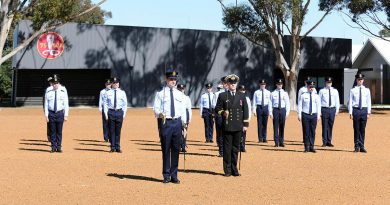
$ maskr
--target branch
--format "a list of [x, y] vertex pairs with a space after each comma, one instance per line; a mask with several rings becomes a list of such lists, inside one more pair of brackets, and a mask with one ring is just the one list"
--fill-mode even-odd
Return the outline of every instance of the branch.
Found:
[[302, 40], [304, 38], [318, 26], [330, 12], [330, 10], [327, 10], [325, 13], [318, 22], [303, 35], [302, 36], [301, 38], [300, 36], [300, 40]]

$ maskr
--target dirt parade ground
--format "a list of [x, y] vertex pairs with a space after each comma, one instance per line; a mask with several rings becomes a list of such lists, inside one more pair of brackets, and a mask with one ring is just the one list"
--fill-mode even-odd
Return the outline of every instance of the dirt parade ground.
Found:
[[198, 110], [193, 110], [194, 118], [189, 130], [188, 152], [184, 171], [183, 154], [180, 155], [179, 170], [180, 184], [162, 184], [162, 156], [157, 131], [157, 124], [151, 109], [129, 109], [122, 130], [121, 146], [123, 153], [110, 153], [109, 144], [102, 139], [101, 116], [97, 108], [71, 108], [68, 122], [64, 124], [63, 141], [63, 153], [50, 153], [50, 145], [47, 141], [45, 120], [41, 107], [25, 108], [1, 108], [0, 113], [0, 204], [388, 204], [390, 200], [390, 111], [376, 110], [369, 120], [366, 131], [366, 146], [368, 153], [354, 153], [352, 121], [346, 112], [339, 114], [335, 122], [333, 143], [335, 147], [321, 147], [321, 122], [317, 126], [316, 145], [317, 153], [303, 153], [301, 126], [297, 119], [296, 113], [291, 113], [286, 122], [286, 147], [273, 147], [272, 121], [268, 121], [268, 143], [258, 143], [256, 132], [256, 118], [252, 118], [247, 139], [247, 152], [242, 154], [240, 177], [223, 177], [222, 158], [218, 157], [218, 153], [214, 134], [214, 143], [205, 143], [203, 123]]

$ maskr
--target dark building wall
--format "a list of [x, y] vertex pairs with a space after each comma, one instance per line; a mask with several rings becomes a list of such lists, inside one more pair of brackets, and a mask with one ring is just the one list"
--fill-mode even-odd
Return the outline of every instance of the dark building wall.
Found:
[[[140, 27], [91, 25], [69, 23], [55, 31], [63, 36], [65, 40], [65, 50], [61, 57], [53, 60], [46, 60], [38, 55], [35, 41], [28, 48], [14, 56], [13, 66], [17, 69], [34, 69], [38, 71], [42, 69], [111, 69], [111, 76], [117, 76], [121, 78], [121, 87], [127, 92], [130, 106], [152, 106], [155, 92], [159, 90], [164, 80], [163, 74], [165, 69], [172, 66], [180, 73], [179, 81], [186, 84], [188, 93], [192, 99], [194, 105], [196, 105], [204, 89], [203, 85], [208, 82], [217, 84], [220, 77], [230, 73], [235, 73], [239, 75], [242, 83], [248, 87], [251, 94], [257, 87], [257, 81], [261, 78], [266, 78], [272, 85], [274, 74], [274, 66], [275, 58], [271, 47], [265, 43], [264, 46], [257, 46], [238, 36], [233, 36], [226, 32], [182, 29], [150, 28]], [[338, 69], [351, 66], [351, 41], [344, 39], [314, 38], [305, 38], [312, 40], [303, 41], [301, 68], [330, 68]], [[19, 39], [27, 36], [31, 31], [28, 22], [22, 21], [16, 30]], [[69, 86], [72, 82], [63, 82]], [[289, 56], [288, 51], [285, 56]]]

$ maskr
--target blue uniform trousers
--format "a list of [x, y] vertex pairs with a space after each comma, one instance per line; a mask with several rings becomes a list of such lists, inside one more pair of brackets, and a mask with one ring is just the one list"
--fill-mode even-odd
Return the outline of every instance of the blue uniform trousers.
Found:
[[332, 134], [333, 126], [335, 118], [336, 110], [337, 109], [333, 108], [322, 107], [321, 109], [321, 113], [322, 131], [322, 140], [324, 145], [326, 145], [331, 144], [332, 140]]
[[269, 114], [268, 105], [265, 106], [257, 105], [256, 110], [257, 120], [258, 134], [258, 138], [259, 142], [265, 141], [267, 137], [267, 128], [268, 118]]
[[365, 129], [367, 122], [367, 115], [368, 113], [367, 108], [357, 109], [359, 108], [353, 108], [353, 113], [352, 111], [353, 118], [354, 138], [354, 144], [355, 148], [366, 148], [364, 147], [365, 137]]
[[273, 119], [274, 137], [275, 145], [280, 146], [278, 145], [284, 144], [284, 131], [286, 116], [286, 109], [284, 108], [278, 109], [280, 108], [273, 108]]
[[108, 112], [108, 118], [110, 130], [110, 134], [111, 142], [110, 140], [112, 150], [120, 150], [120, 143], [121, 129], [123, 121], [123, 114], [124, 114], [123, 110], [117, 110], [109, 109]]
[[307, 151], [314, 149], [315, 137], [315, 132], [317, 124], [317, 113], [313, 113], [312, 115], [304, 113], [302, 113], [302, 117], [301, 121], [305, 131], [304, 142], [304, 144], [305, 150], [309, 150]]
[[212, 112], [213, 112], [212, 110], [204, 108], [202, 112], [202, 117], [204, 121], [205, 131], [205, 138], [207, 142], [212, 141], [213, 139], [213, 128], [214, 124]]
[[64, 110], [56, 112], [52, 111], [49, 111], [48, 118], [49, 118], [49, 122], [51, 138], [51, 146], [52, 150], [61, 150], [62, 144], [62, 132], [64, 120]]
[[224, 131], [223, 134], [224, 139], [223, 141], [224, 145], [223, 146], [224, 150], [223, 161], [224, 172], [225, 174], [229, 174], [238, 175], [239, 173], [237, 167], [238, 155], [240, 143], [240, 139], [241, 137], [242, 131], [233, 131], [235, 132]]
[[173, 120], [167, 119], [165, 123], [161, 125], [161, 143], [163, 163], [163, 168], [162, 173], [164, 178], [169, 178], [177, 179], [178, 166], [179, 160], [179, 152], [181, 144], [182, 134], [182, 125], [181, 118]]
[[223, 120], [222, 115], [216, 114], [215, 117], [215, 121], [216, 135], [216, 139], [220, 155], [223, 156]]
[[109, 126], [109, 122], [110, 121], [106, 120], [104, 112], [102, 112], [102, 119], [103, 135], [105, 141], [111, 140], [110, 139], [109, 135], [110, 131]]

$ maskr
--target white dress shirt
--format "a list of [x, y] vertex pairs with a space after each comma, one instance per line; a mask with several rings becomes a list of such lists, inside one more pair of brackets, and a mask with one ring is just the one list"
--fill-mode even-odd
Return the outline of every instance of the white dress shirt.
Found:
[[189, 96], [185, 95], [186, 101], [186, 111], [189, 113], [187, 121], [190, 123], [192, 118], [192, 104], [191, 100]]
[[273, 108], [278, 108], [279, 106], [279, 93], [280, 91], [281, 101], [281, 108], [285, 108], [286, 110], [286, 116], [288, 116], [290, 111], [290, 102], [289, 98], [288, 93], [281, 89], [280, 90], [276, 89], [271, 94], [270, 103], [271, 101], [271, 106], [268, 106], [269, 109], [269, 113], [272, 118], [272, 112]]
[[163, 113], [167, 119], [172, 118], [176, 118], [174, 119], [181, 117], [182, 124], [186, 123], [186, 103], [187, 101], [185, 95], [180, 91], [179, 91], [175, 88], [173, 88], [174, 107], [175, 111], [175, 116], [171, 116], [171, 112], [170, 107], [171, 109], [170, 88], [166, 85], [161, 91], [157, 92], [155, 98], [153, 108], [155, 115], [155, 116], [159, 116], [160, 113]]
[[[202, 114], [203, 109], [214, 109], [216, 104], [216, 98], [213, 92], [209, 93], [208, 92], [203, 94], [202, 93], [201, 98], [199, 104], [200, 112], [201, 116]], [[209, 98], [211, 102], [209, 104]], [[208, 106], [211, 105], [211, 108]], [[210, 99], [209, 97], [210, 95]]]
[[[336, 109], [336, 113], [340, 112], [339, 111], [340, 105], [339, 94], [338, 90], [332, 87], [329, 88], [327, 87], [323, 88], [319, 91], [319, 96], [321, 100], [321, 107], [329, 107], [333, 107]], [[330, 91], [331, 101], [330, 106], [329, 105], [329, 93]]]
[[[127, 98], [126, 94], [122, 89], [118, 88], [116, 89], [111, 89], [106, 92], [106, 96], [104, 100], [104, 112], [107, 120], [108, 118], [108, 110], [111, 109], [122, 109], [123, 111], [123, 118], [125, 118], [127, 110]], [[115, 90], [116, 92], [116, 108], [114, 104], [115, 100]]]
[[[321, 100], [318, 94], [314, 93], [307, 92], [302, 94], [301, 99], [298, 103], [298, 118], [301, 119], [302, 119], [302, 112], [307, 114], [311, 114], [317, 113], [317, 119], [319, 119], [321, 115]], [[310, 112], [310, 94], [312, 99], [311, 102], [311, 104], [312, 108], [311, 113]]]
[[[68, 116], [69, 112], [69, 101], [67, 93], [62, 89], [61, 91], [58, 87], [57, 91], [52, 89], [47, 92], [46, 92], [45, 96], [44, 107], [45, 112], [45, 116], [48, 117], [49, 111], [55, 111], [54, 109], [55, 100], [57, 100], [57, 109], [56, 111], [59, 111], [64, 110], [65, 116]], [[56, 96], [57, 94], [57, 98]]]
[[359, 97], [360, 89], [361, 87], [362, 98], [361, 102], [362, 104], [362, 108], [367, 108], [368, 114], [372, 113], [371, 112], [371, 97], [370, 90], [364, 86], [363, 85], [361, 86], [356, 86], [350, 90], [349, 98], [348, 102], [348, 106], [349, 114], [353, 114], [352, 113], [353, 108], [359, 108]]
[[252, 107], [254, 114], [256, 111], [257, 104], [258, 105], [262, 105], [262, 99], [263, 99], [262, 95], [264, 94], [264, 101], [263, 105], [266, 106], [271, 104], [270, 100], [271, 96], [271, 92], [269, 90], [265, 89], [263, 91], [260, 89], [259, 89], [255, 91], [253, 95], [252, 102], [253, 102]]
[[[298, 92], [298, 103], [300, 101], [301, 97], [302, 94], [308, 92], [308, 89], [306, 85], [302, 87], [301, 87]], [[313, 93], [317, 94], [317, 91], [314, 87], [313, 89]]]

